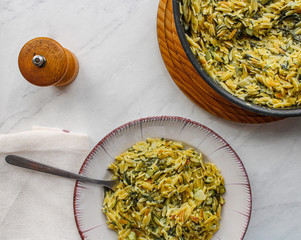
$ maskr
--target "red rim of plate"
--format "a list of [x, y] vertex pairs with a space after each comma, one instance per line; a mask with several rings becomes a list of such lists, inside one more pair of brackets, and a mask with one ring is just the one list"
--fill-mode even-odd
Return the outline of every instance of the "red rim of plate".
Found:
[[[83, 163], [81, 168], [78, 174], [81, 174], [87, 162], [92, 156], [97, 149], [110, 137], [120, 130], [134, 124], [152, 120], [167, 120], [165, 119], [173, 120], [177, 120], [189, 123], [195, 125], [208, 131], [214, 135], [222, 141], [234, 154], [236, 158], [239, 165], [244, 173], [247, 180], [247, 185], [248, 192], [250, 196], [249, 201], [250, 205], [247, 222], [244, 232], [241, 238], [241, 240], [243, 239], [247, 231], [250, 221], [252, 209], [252, 194], [251, 190], [250, 183], [246, 170], [241, 160], [237, 154], [231, 146], [219, 135], [209, 128], [199, 123], [189, 119], [181, 117], [175, 116], [154, 116], [152, 117], [148, 117], [142, 118], [128, 122], [115, 129], [105, 136], [92, 150], [87, 157]], [[85, 239], [84, 234], [87, 231], [82, 231], [77, 217], [77, 207], [75, 202], [76, 200], [78, 185], [79, 181], [76, 181], [74, 192], [73, 202], [74, 214], [76, 225], [80, 235], [83, 240]]]

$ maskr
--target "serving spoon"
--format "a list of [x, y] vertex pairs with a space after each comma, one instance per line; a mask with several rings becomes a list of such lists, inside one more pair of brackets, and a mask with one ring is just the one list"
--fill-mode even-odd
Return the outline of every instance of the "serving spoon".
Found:
[[97, 184], [104, 186], [114, 191], [118, 183], [118, 180], [101, 180], [89, 178], [81, 175], [72, 173], [64, 170], [53, 167], [39, 163], [22, 157], [14, 155], [7, 155], [5, 158], [6, 162], [12, 165], [29, 169], [46, 173], [58, 176], [75, 179], [82, 182]]

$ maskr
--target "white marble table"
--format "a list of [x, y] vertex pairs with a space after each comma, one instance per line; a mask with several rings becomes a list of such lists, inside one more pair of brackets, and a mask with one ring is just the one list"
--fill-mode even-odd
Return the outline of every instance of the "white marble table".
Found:
[[[257, 239], [290, 240], [301, 239], [301, 118], [292, 118], [268, 124], [249, 125], [226, 121], [209, 114], [190, 101], [177, 87], [167, 72], [159, 51], [156, 30], [156, 19], [158, 0], [99, 1], [68, 1], [18, 0], [12, 1], [0, 0], [0, 133], [11, 133], [26, 130], [35, 125], [62, 128], [89, 134], [91, 148], [110, 131], [122, 124], [138, 118], [157, 115], [176, 115], [192, 119], [205, 125], [218, 133], [229, 142], [241, 158], [249, 175], [252, 190], [253, 202], [252, 216], [245, 240]], [[54, 38], [65, 47], [75, 53], [79, 60], [80, 70], [77, 79], [70, 86], [59, 88], [53, 87], [41, 88], [34, 86], [25, 81], [19, 71], [17, 61], [20, 49], [28, 40], [41, 36]]]

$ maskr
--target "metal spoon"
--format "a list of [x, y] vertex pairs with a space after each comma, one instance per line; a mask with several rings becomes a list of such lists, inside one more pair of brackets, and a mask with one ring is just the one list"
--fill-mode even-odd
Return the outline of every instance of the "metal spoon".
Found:
[[63, 177], [75, 179], [82, 182], [85, 182], [97, 184], [104, 186], [114, 191], [118, 183], [118, 180], [99, 180], [90, 178], [77, 174], [76, 174], [63, 170], [49, 166], [36, 162], [30, 160], [19, 156], [13, 155], [7, 155], [5, 158], [6, 162], [12, 165], [42, 172], [46, 173]]

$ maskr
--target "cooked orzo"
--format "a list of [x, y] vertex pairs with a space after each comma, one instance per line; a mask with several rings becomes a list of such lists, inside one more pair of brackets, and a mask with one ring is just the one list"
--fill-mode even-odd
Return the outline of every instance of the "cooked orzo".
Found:
[[180, 0], [180, 6], [181, 20], [192, 52], [209, 75], [225, 89], [241, 99], [260, 105], [268, 106], [274, 108], [280, 108], [301, 105], [301, 50], [300, 46], [301, 36], [301, 0]]
[[182, 143], [163, 139], [153, 139], [149, 138], [145, 141], [139, 142], [114, 159], [116, 160], [108, 166], [114, 173], [113, 179], [120, 179], [119, 184], [115, 192], [107, 190], [103, 205], [103, 211], [107, 217], [109, 227], [117, 232], [119, 239], [127, 239], [131, 240], [138, 239], [198, 239], [205, 240], [210, 239], [219, 228], [222, 206], [225, 202], [222, 195], [225, 191], [224, 180], [218, 169], [213, 163], [203, 160], [203, 155], [190, 148], [185, 149]]

